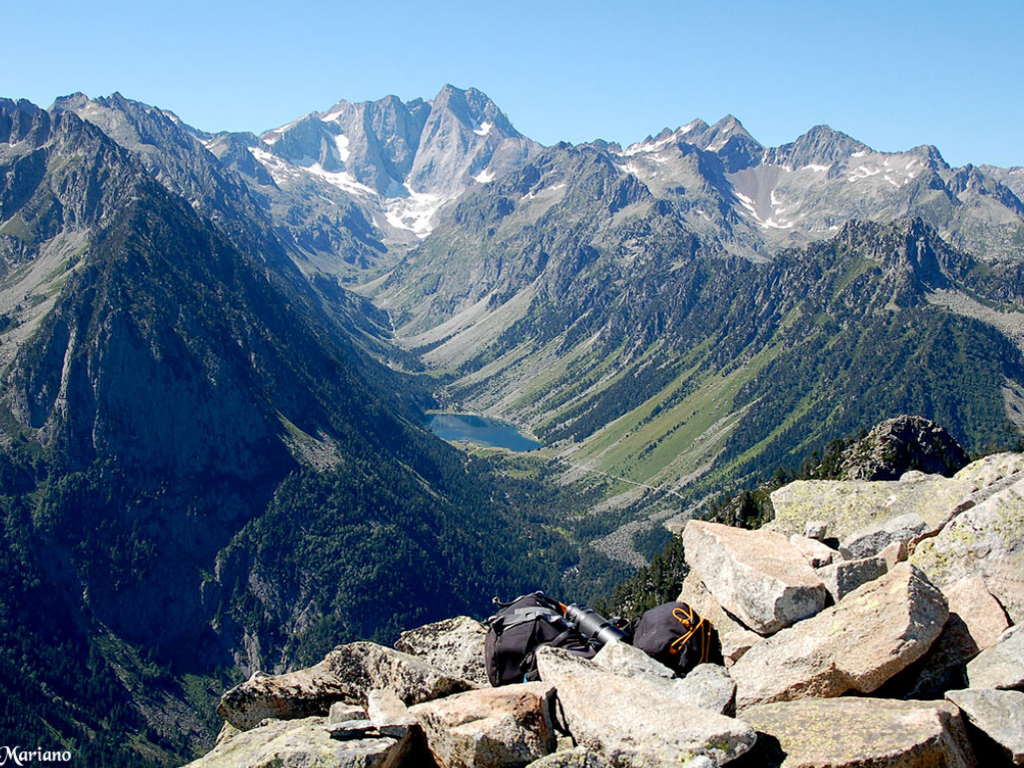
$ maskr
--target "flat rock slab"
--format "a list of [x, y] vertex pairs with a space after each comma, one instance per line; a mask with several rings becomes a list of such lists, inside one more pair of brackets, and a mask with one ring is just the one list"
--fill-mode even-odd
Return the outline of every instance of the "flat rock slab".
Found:
[[973, 756], [967, 747], [964, 727], [956, 708], [944, 702], [924, 702], [845, 697], [836, 699], [808, 699], [755, 706], [745, 710], [743, 716], [759, 733], [759, 746], [734, 764], [738, 768], [764, 768], [779, 766], [787, 768], [939, 768], [974, 768]]
[[1024, 471], [1024, 453], [1004, 452], [987, 456], [966, 466], [955, 475], [955, 479], [967, 481], [979, 490], [991, 487]]
[[395, 649], [418, 657], [437, 669], [453, 677], [467, 680], [482, 688], [490, 685], [486, 670], [484, 649], [487, 633], [486, 627], [480, 622], [466, 616], [458, 616], [403, 632], [395, 645]]
[[956, 613], [964, 623], [979, 652], [995, 644], [1010, 625], [1005, 612], [1000, 604], [991, 594], [982, 578], [977, 576], [965, 578], [942, 590], [947, 598], [951, 615]]
[[368, 717], [379, 733], [396, 738], [402, 738], [408, 733], [409, 729], [415, 727], [417, 722], [403, 702], [391, 690], [373, 690], [367, 694], [367, 709]]
[[869, 557], [857, 560], [844, 560], [822, 567], [816, 568], [816, 572], [835, 602], [838, 602], [864, 584], [880, 577], [888, 571], [888, 565], [885, 559], [878, 557]]
[[790, 543], [800, 551], [811, 567], [816, 569], [831, 564], [836, 560], [842, 559], [841, 553], [826, 545], [820, 540], [795, 534], [789, 537]]
[[224, 720], [240, 730], [247, 731], [266, 719], [291, 720], [317, 715], [327, 715], [332, 703], [345, 697], [348, 688], [333, 674], [325, 663], [321, 662], [313, 667], [275, 676], [259, 673], [224, 693], [216, 711]]
[[331, 705], [327, 718], [327, 724], [335, 724], [344, 723], [357, 720], [366, 720], [368, 717], [365, 708], [361, 706], [347, 703], [342, 700]]
[[555, 686], [571, 732], [581, 746], [599, 752], [613, 767], [682, 765], [703, 754], [719, 766], [734, 759], [751, 747], [756, 738], [752, 729], [744, 722], [682, 703], [666, 694], [663, 686], [673, 683], [660, 678], [644, 679], [625, 679], [603, 670], [590, 660], [582, 659], [558, 648], [542, 647], [537, 653], [538, 669], [543, 680]]
[[967, 665], [967, 674], [971, 688], [982, 688], [1005, 689], [1024, 688], [1024, 625], [1017, 625], [1006, 631], [998, 642], [981, 653]]
[[1016, 765], [1024, 765], [1024, 692], [1018, 691], [978, 689], [948, 691], [945, 697], [959, 707], [971, 723], [1003, 748]]
[[721, 606], [749, 628], [763, 635], [768, 635], [818, 612], [825, 606], [826, 589], [799, 550], [790, 543], [787, 537], [766, 531], [749, 531], [719, 524], [690, 520], [683, 531], [683, 539], [687, 562]]
[[523, 766], [553, 752], [556, 742], [551, 711], [554, 694], [553, 686], [545, 681], [470, 691], [413, 706], [408, 710], [422, 725], [430, 751], [441, 768], [499, 768], [503, 766]]
[[988, 590], [1001, 604], [1015, 624], [1024, 623], [1024, 477], [998, 491], [976, 506], [962, 513], [934, 537], [923, 540], [916, 545], [910, 561], [925, 571], [937, 586], [943, 589], [966, 577], [976, 576], [983, 578]]
[[692, 706], [725, 715], [734, 715], [736, 686], [725, 667], [714, 664], [700, 664], [683, 677], [672, 682], [673, 691], [672, 695], [675, 699]]
[[907, 514], [915, 514], [926, 523], [930, 532], [938, 531], [945, 523], [968, 507], [980, 504], [1024, 471], [1024, 453], [1004, 453], [988, 456], [965, 467], [951, 478], [908, 472], [900, 481], [795, 481], [770, 494], [776, 516], [769, 527], [789, 535], [803, 533], [807, 523], [817, 521], [827, 523], [829, 535], [844, 542], [855, 532]]
[[941, 634], [925, 656], [897, 675], [884, 689], [885, 694], [897, 698], [926, 699], [942, 699], [947, 690], [968, 688], [967, 665], [984, 649], [994, 644], [1008, 625], [1007, 617], [999, 604], [988, 592], [982, 579], [975, 577], [962, 580], [952, 587], [942, 590], [948, 601], [950, 614]]
[[795, 481], [773, 492], [770, 499], [777, 515], [769, 527], [788, 535], [803, 533], [806, 522], [820, 519], [827, 523], [829, 534], [845, 543], [855, 532], [882, 525], [887, 521], [908, 514], [915, 514], [931, 529], [937, 529], [976, 487], [971, 481], [935, 475], [909, 482], [897, 481], [841, 481], [821, 480]]
[[667, 667], [641, 650], [623, 642], [612, 642], [603, 646], [594, 657], [594, 662], [604, 670], [625, 677], [636, 677], [655, 676], [667, 679], [675, 678], [675, 673]]
[[378, 737], [383, 735], [369, 719], [353, 720], [335, 723], [328, 723], [324, 727], [332, 738], [343, 740], [359, 739], [366, 738], [370, 736]]
[[571, 749], [561, 750], [534, 761], [526, 768], [612, 768], [608, 762], [599, 754], [585, 747], [577, 747]]
[[273, 768], [327, 766], [334, 768], [388, 768], [402, 764], [403, 757], [410, 757], [407, 743], [388, 738], [375, 738], [344, 741], [334, 740], [324, 726], [322, 717], [286, 721], [278, 721], [237, 734], [216, 747], [205, 756], [189, 764], [186, 768]]
[[[853, 532], [843, 540], [840, 550], [846, 559], [853, 560], [874, 557], [890, 546], [902, 542], [910, 542], [932, 529], [931, 525], [915, 513], [907, 513]], [[954, 510], [962, 508], [958, 506]]]
[[358, 642], [340, 646], [329, 653], [323, 662], [346, 695], [355, 701], [363, 701], [370, 690], [390, 690], [404, 703], [408, 705], [443, 697], [473, 688], [473, 682], [450, 676], [414, 656], [370, 642]]
[[740, 712], [753, 705], [811, 697], [830, 698], [854, 690], [864, 693], [873, 692], [894, 675], [924, 655], [939, 635], [948, 617], [946, 599], [920, 571], [907, 563], [900, 563], [886, 575], [863, 586], [838, 604], [752, 647], [729, 671], [737, 684], [737, 707]]

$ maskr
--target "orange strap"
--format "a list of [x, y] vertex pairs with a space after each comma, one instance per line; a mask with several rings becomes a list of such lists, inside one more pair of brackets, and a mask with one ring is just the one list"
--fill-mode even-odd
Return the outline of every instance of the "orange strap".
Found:
[[[673, 610], [673, 617], [685, 627], [687, 632], [675, 640], [670, 646], [670, 653], [674, 655], [680, 652], [690, 640], [706, 623], [702, 617], [696, 624], [693, 624], [694, 613], [691, 608], [688, 615], [682, 608], [678, 607]], [[710, 655], [705, 631], [701, 635], [701, 652], [700, 663], [705, 663]]]

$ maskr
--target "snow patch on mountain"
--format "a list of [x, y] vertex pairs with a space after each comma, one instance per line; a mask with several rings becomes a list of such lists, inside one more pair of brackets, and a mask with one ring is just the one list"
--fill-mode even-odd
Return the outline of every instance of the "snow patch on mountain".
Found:
[[249, 147], [249, 151], [270, 173], [276, 184], [286, 186], [302, 178], [303, 174], [311, 174], [348, 193], [367, 198], [373, 198], [379, 196], [376, 191], [360, 183], [350, 174], [346, 172], [333, 172], [325, 170], [320, 163], [316, 162], [301, 166], [294, 165], [266, 151], [256, 147]]
[[443, 196], [425, 193], [418, 193], [409, 189], [408, 197], [397, 197], [388, 199], [386, 203], [387, 210], [386, 219], [394, 227], [411, 231], [420, 239], [426, 238], [433, 229], [433, 217], [437, 212], [447, 201]]
[[474, 129], [474, 133], [479, 136], [485, 136], [489, 135], [493, 127], [493, 123], [486, 121], [481, 124], [480, 128]]
[[349, 143], [348, 137], [339, 134], [339, 135], [335, 137], [335, 142], [338, 152], [339, 157], [342, 162], [347, 162], [350, 156]]

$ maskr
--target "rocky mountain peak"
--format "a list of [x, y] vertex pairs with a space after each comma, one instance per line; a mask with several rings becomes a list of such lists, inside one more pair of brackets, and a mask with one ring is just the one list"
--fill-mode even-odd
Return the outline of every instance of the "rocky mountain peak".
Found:
[[812, 128], [792, 143], [768, 150], [765, 157], [767, 163], [790, 166], [796, 170], [810, 165], [823, 166], [830, 166], [834, 163], [848, 158], [858, 152], [871, 152], [870, 147], [826, 125], [820, 125]]
[[915, 416], [903, 415], [878, 424], [863, 438], [845, 450], [841, 461], [840, 478], [846, 480], [897, 480], [907, 471], [915, 470], [950, 477], [969, 463], [969, 457], [965, 451], [945, 429], [930, 420]]
[[0, 142], [12, 145], [17, 144], [28, 139], [33, 146], [39, 146], [48, 139], [50, 127], [50, 117], [48, 113], [26, 100], [0, 99]]
[[739, 119], [731, 114], [727, 114], [710, 127], [710, 131], [715, 134], [724, 133], [736, 133], [744, 135], [749, 138], [753, 138], [746, 130]]
[[514, 138], [523, 137], [512, 125], [506, 116], [486, 94], [474, 88], [463, 90], [449, 84], [444, 86], [432, 102], [432, 112], [436, 114], [440, 110], [449, 110], [461, 121], [479, 135], [486, 136], [494, 129], [504, 136]]
[[700, 133], [696, 132], [697, 126], [682, 136], [682, 140], [693, 144], [706, 151], [716, 153], [721, 159], [727, 171], [733, 174], [757, 163], [763, 154], [764, 148], [746, 130], [738, 119], [731, 115], [727, 115]]

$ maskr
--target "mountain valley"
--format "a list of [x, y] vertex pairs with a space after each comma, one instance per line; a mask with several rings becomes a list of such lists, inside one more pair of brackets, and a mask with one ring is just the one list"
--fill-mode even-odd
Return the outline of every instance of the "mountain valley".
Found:
[[[699, 120], [624, 148], [605, 142], [544, 147], [519, 133], [505, 114], [481, 91], [445, 86], [434, 100], [339, 103], [264, 133], [206, 133], [163, 110], [121, 97], [63, 96], [50, 108], [0, 99], [0, 506], [7, 591], [0, 599], [0, 686], [8, 703], [0, 727], [12, 739], [57, 740], [103, 765], [176, 765], [212, 744], [211, 704], [222, 689], [257, 670], [278, 672], [312, 663], [341, 641], [393, 639], [403, 629], [458, 612], [485, 616], [491, 599], [541, 587], [588, 601], [606, 595], [669, 540], [668, 526], [702, 513], [719, 494], [753, 486], [830, 442], [905, 412], [935, 420], [975, 455], [1019, 446], [1024, 412], [1024, 178], [1020, 168], [950, 167], [933, 146], [886, 154], [822, 125], [782, 147], [763, 147], [731, 115], [711, 126]], [[544, 444], [523, 455], [445, 444], [425, 428], [427, 411], [468, 412], [510, 421]]]

